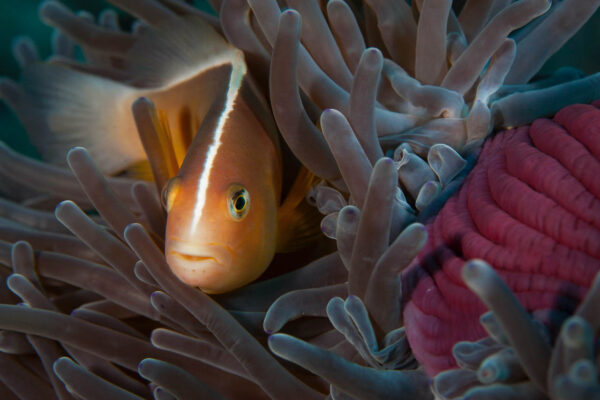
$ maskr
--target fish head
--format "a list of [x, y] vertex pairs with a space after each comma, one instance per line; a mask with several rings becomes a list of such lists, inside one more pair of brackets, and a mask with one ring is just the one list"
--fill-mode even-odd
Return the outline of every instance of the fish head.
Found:
[[216, 106], [208, 113], [209, 117], [201, 127], [188, 150], [178, 175], [167, 183], [163, 198], [168, 215], [167, 222], [165, 250], [167, 261], [173, 272], [179, 279], [208, 293], [223, 293], [240, 287], [258, 278], [268, 266], [274, 256], [277, 240], [277, 216], [281, 187], [281, 161], [278, 147], [253, 108], [256, 104], [255, 97], [251, 97], [244, 80], [236, 84], [232, 77], [224, 98], [215, 102]]
[[175, 177], [168, 185], [167, 194], [168, 215], [165, 252], [167, 261], [173, 273], [186, 284], [197, 287], [208, 293], [223, 293], [242, 286], [256, 279], [268, 266], [275, 252], [277, 223], [276, 214], [277, 203], [274, 196], [256, 185], [238, 180], [207, 191], [203, 214], [198, 216], [198, 204], [194, 200], [194, 196], [188, 196], [190, 183]]

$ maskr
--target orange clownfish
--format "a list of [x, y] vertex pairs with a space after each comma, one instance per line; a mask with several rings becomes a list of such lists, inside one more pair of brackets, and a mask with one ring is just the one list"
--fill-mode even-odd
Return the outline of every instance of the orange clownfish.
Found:
[[[124, 72], [135, 78], [136, 86], [54, 65], [44, 64], [26, 72], [25, 88], [30, 90], [47, 126], [41, 153], [47, 159], [58, 162], [72, 145], [84, 145], [105, 173], [117, 173], [147, 160], [130, 111], [132, 102], [141, 97], [149, 98], [159, 111], [159, 125], [164, 126], [162, 141], [170, 146], [180, 171], [167, 182], [162, 195], [167, 217], [165, 256], [172, 271], [184, 282], [208, 293], [223, 293], [240, 287], [258, 278], [269, 265], [276, 251], [297, 250], [319, 235], [318, 213], [305, 203], [304, 197], [316, 178], [303, 167], [282, 202], [282, 160], [278, 133], [266, 102], [249, 77], [242, 52], [230, 45], [209, 26], [197, 18], [179, 18], [178, 20], [140, 34], [135, 45], [124, 57]], [[93, 136], [81, 138], [82, 125]]]
[[[163, 193], [164, 204], [168, 214], [165, 247], [167, 261], [173, 272], [183, 281], [208, 293], [223, 293], [247, 284], [262, 274], [278, 249], [290, 245], [281, 242], [284, 225], [292, 222], [290, 216], [281, 213], [294, 211], [288, 202], [280, 207], [282, 172], [279, 145], [276, 131], [273, 126], [262, 121], [259, 109], [265, 106], [247, 78], [243, 60], [239, 58], [209, 71], [210, 79], [224, 84], [220, 95], [216, 96], [188, 151], [177, 176], [170, 180]], [[306, 189], [311, 177], [304, 173], [304, 184], [298, 183]], [[296, 206], [301, 198], [296, 197]], [[288, 199], [295, 194], [289, 192]]]
[[266, 103], [249, 78], [241, 52], [223, 43], [231, 57], [203, 72], [204, 77], [215, 85], [214, 95], [206, 98], [210, 106], [187, 152], [177, 176], [170, 180], [163, 191], [163, 202], [168, 214], [166, 232], [165, 253], [167, 261], [173, 272], [183, 281], [208, 293], [223, 293], [240, 287], [256, 279], [265, 271], [276, 251], [293, 249], [318, 231], [314, 212], [302, 213], [302, 202], [314, 178], [308, 171], [302, 168], [285, 201], [281, 205], [282, 165], [278, 134]]

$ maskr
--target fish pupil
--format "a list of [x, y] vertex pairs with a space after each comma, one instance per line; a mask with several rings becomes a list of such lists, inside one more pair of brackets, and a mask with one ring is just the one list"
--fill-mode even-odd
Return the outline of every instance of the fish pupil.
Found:
[[239, 195], [235, 201], [235, 205], [236, 210], [241, 211], [244, 207], [246, 203], [245, 198], [244, 199], [243, 195]]

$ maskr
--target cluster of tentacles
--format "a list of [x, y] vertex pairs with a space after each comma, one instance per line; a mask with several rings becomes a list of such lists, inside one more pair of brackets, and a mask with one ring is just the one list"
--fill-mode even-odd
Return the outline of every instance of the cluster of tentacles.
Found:
[[[337, 250], [301, 268], [223, 295], [209, 296], [180, 282], [170, 271], [162, 252], [165, 216], [153, 183], [106, 176], [82, 147], [67, 153], [68, 168], [30, 159], [0, 145], [0, 274], [0, 394], [1, 398], [116, 399], [325, 398], [338, 399], [516, 398], [599, 399], [598, 371], [600, 187], [600, 111], [589, 105], [563, 109], [553, 121], [538, 120], [531, 126], [505, 131], [483, 143], [494, 128], [518, 126], [554, 113], [567, 104], [598, 99], [598, 74], [586, 77], [568, 68], [544, 79], [529, 82], [543, 64], [597, 9], [599, 1], [472, 0], [453, 5], [451, 1], [333, 1], [212, 0], [218, 19], [177, 0], [110, 1], [138, 18], [130, 33], [120, 29], [114, 11], [103, 12], [96, 21], [88, 14], [77, 15], [52, 0], [39, 8], [42, 19], [57, 29], [50, 63], [138, 87], [152, 87], [156, 82], [137, 81], [128, 52], [139, 37], [192, 14], [210, 23], [245, 54], [249, 68], [268, 96], [279, 131], [296, 157], [325, 182], [312, 189], [311, 198], [323, 214], [322, 231], [336, 242]], [[36, 116], [31, 94], [18, 83], [2, 80], [0, 94], [30, 130], [41, 135], [50, 128], [47, 116]], [[24, 70], [41, 62], [32, 42], [22, 38], [13, 50]], [[141, 137], [153, 137], [147, 103], [133, 108]], [[155, 165], [161, 165], [159, 142], [146, 148]], [[86, 58], [85, 64], [73, 57], [73, 46], [79, 46]]]

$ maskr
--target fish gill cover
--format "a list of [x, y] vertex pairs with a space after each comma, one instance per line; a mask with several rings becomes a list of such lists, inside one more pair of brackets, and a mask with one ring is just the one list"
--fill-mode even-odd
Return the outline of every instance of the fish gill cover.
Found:
[[[23, 38], [14, 41], [13, 52], [22, 70], [22, 79], [0, 81], [0, 96], [20, 119], [44, 160], [35, 160], [0, 145], [0, 329], [0, 397], [8, 399], [142, 399], [291, 399], [457, 399], [594, 399], [600, 397], [598, 344], [600, 292], [600, 109], [600, 76], [565, 66], [549, 74], [538, 74], [545, 62], [592, 16], [600, 2], [571, 0], [422, 1], [210, 0], [218, 18], [181, 0], [112, 0], [112, 4], [135, 18], [131, 28], [123, 29], [114, 10], [77, 14], [54, 0], [40, 5], [40, 18], [55, 29], [50, 58], [41, 61], [33, 41]], [[264, 95], [285, 144], [284, 161], [294, 158], [321, 180], [307, 198], [322, 214], [322, 249], [333, 243], [335, 250], [287, 273], [276, 273], [232, 292], [210, 296], [180, 281], [171, 271], [163, 253], [166, 217], [158, 191], [177, 170], [177, 153], [163, 147], [174, 122], [154, 98], [119, 107], [114, 93], [177, 93], [171, 85], [196, 66], [184, 62], [199, 49], [181, 30], [191, 21], [211, 27], [243, 53], [259, 97]], [[93, 144], [88, 151], [77, 146], [58, 159], [47, 148], [60, 135], [62, 147]], [[115, 133], [120, 119], [134, 123], [123, 138]], [[157, 65], [138, 62], [156, 53], [167, 58]], [[147, 157], [154, 181], [130, 178], [146, 172]], [[113, 108], [120, 118], [98, 118]], [[100, 127], [106, 136], [88, 136]], [[598, 53], [590, 40], [589, 57]], [[283, 258], [272, 269], [292, 261]]]

